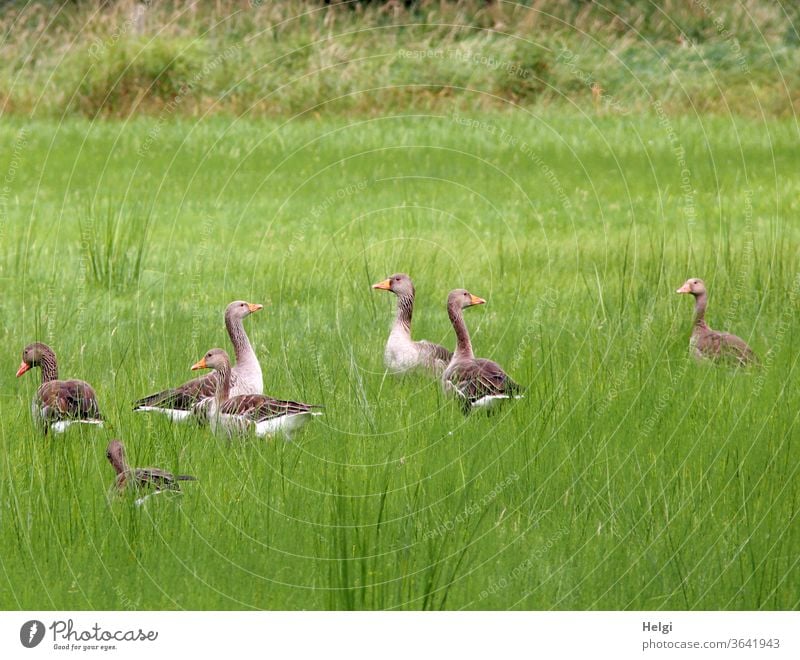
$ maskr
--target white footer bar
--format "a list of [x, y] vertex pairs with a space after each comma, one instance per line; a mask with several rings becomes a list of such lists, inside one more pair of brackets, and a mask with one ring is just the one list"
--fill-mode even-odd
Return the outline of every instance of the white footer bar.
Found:
[[137, 658], [148, 657], [196, 657], [230, 656], [365, 660], [471, 659], [580, 657], [585, 658], [800, 658], [800, 613], [782, 612], [438, 612], [434, 613], [396, 612], [6, 612], [0, 613], [0, 658], [89, 657]]

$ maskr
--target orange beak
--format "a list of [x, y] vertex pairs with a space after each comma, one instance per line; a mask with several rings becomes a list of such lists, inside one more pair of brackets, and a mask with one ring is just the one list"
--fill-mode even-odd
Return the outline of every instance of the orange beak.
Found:
[[391, 280], [387, 279], [372, 285], [372, 289], [388, 290], [392, 289], [391, 288]]
[[251, 313], [253, 313], [263, 309], [263, 305], [262, 304], [258, 304], [248, 303], [248, 308]]
[[476, 305], [485, 304], [486, 300], [471, 294], [470, 293], [471, 301], [471, 305]]
[[191, 370], [195, 370], [204, 369], [208, 368], [205, 361], [205, 357], [191, 366]]
[[16, 373], [16, 377], [20, 376], [32, 368], [27, 363], [23, 362], [22, 362], [18, 369]]
[[691, 289], [689, 284], [688, 282], [683, 285], [683, 286], [676, 290], [676, 293], [681, 294], [686, 294], [691, 293]]

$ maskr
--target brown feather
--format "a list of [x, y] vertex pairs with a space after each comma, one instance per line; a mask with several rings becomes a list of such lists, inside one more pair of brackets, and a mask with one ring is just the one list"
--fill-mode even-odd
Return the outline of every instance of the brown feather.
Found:
[[176, 475], [158, 468], [135, 468], [134, 475], [138, 487], [147, 487], [152, 486], [159, 490], [180, 490], [177, 481], [196, 480], [195, 477], [187, 475]]
[[114, 487], [122, 492], [129, 485], [138, 488], [153, 487], [157, 490], [171, 490], [180, 491], [177, 481], [196, 480], [192, 475], [175, 475], [159, 468], [130, 468], [125, 459], [124, 445], [118, 440], [112, 440], [108, 446], [106, 454], [109, 461], [117, 473]]
[[42, 384], [37, 392], [37, 396], [43, 419], [49, 422], [74, 419], [102, 419], [94, 390], [88, 383], [80, 380], [68, 380], [64, 381], [54, 380]]
[[255, 422], [260, 422], [286, 415], [307, 412], [320, 407], [300, 402], [276, 399], [262, 395], [240, 395], [226, 400], [220, 405], [219, 413], [240, 416]]
[[212, 373], [193, 379], [179, 386], [150, 395], [135, 402], [134, 410], [144, 407], [171, 408], [169, 409], [190, 411], [200, 400], [214, 397], [218, 378], [216, 373]]
[[736, 335], [712, 330], [707, 327], [697, 327], [694, 333], [696, 355], [700, 358], [708, 358], [716, 360], [729, 361], [741, 365], [753, 364], [758, 362], [756, 355], [745, 341]]
[[[188, 381], [177, 387], [164, 390], [144, 397], [134, 402], [133, 411], [145, 408], [157, 408], [168, 410], [193, 411], [196, 404], [205, 399], [210, 399], [214, 397], [218, 380], [217, 373], [211, 373]], [[234, 301], [226, 307], [224, 317], [226, 329], [236, 352], [237, 364], [231, 375], [231, 384], [236, 387], [239, 364], [249, 354], [255, 359], [249, 340], [241, 321], [254, 310], [261, 309], [260, 305], [252, 305], [243, 301]], [[258, 387], [261, 388], [261, 375], [259, 366], [258, 371]]]
[[691, 294], [695, 299], [694, 323], [691, 338], [690, 345], [696, 359], [708, 359], [714, 361], [728, 361], [740, 366], [759, 363], [758, 359], [746, 342], [739, 337], [729, 333], [712, 330], [705, 321], [705, 315], [708, 302], [708, 294], [704, 281], [698, 278], [690, 278], [675, 292], [679, 294]]
[[520, 386], [509, 377], [498, 364], [490, 360], [473, 358], [461, 361], [457, 361], [450, 365], [446, 374], [446, 379], [454, 386], [461, 396], [471, 403], [485, 396], [514, 395], [520, 391]]
[[445, 367], [452, 360], [453, 352], [440, 345], [425, 340], [421, 340], [416, 343], [421, 347], [421, 352], [424, 352], [431, 367], [432, 366], [436, 366], [436, 363], [443, 363]]

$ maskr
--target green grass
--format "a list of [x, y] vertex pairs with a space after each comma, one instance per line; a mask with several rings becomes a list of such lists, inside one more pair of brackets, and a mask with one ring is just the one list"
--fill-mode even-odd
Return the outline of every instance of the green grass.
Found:
[[[0, 375], [0, 607], [7, 609], [337, 608], [780, 609], [799, 606], [798, 363], [800, 341], [796, 127], [790, 123], [720, 119], [587, 119], [580, 115], [440, 115], [345, 121], [265, 122], [251, 121], [4, 123], [0, 167], [0, 275], [4, 360]], [[132, 399], [190, 377], [189, 366], [215, 345], [229, 348], [221, 318], [225, 304], [240, 297], [267, 306], [244, 322], [263, 365], [267, 392], [327, 406], [294, 442], [216, 439], [205, 431], [130, 412]], [[494, 416], [463, 416], [425, 377], [385, 378], [381, 356], [395, 300], [368, 285], [400, 269], [416, 282], [415, 335], [453, 345], [443, 302], [449, 289], [464, 286], [489, 302], [465, 313], [477, 353], [498, 360], [527, 390], [527, 397]], [[25, 343], [48, 341], [59, 355], [62, 374], [92, 382], [113, 428], [42, 438], [32, 431], [28, 407], [39, 373], [13, 378]], [[766, 366], [758, 371], [708, 368], [686, 357], [692, 303], [673, 292], [689, 276], [705, 277], [710, 289], [709, 322], [747, 338]], [[125, 440], [131, 462], [194, 474], [179, 501], [157, 498], [144, 507], [106, 499], [113, 472], [103, 455], [110, 436]], [[690, 197], [681, 188], [681, 159], [690, 171]], [[98, 242], [86, 242], [86, 228], [94, 224]]]

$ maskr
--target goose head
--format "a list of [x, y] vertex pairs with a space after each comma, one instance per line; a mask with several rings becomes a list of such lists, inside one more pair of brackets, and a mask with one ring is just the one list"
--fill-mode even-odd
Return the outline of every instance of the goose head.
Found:
[[230, 361], [226, 352], [220, 348], [216, 348], [209, 350], [201, 360], [192, 365], [191, 370], [208, 369], [221, 370], [225, 368], [230, 368]]
[[116, 467], [121, 467], [124, 465], [125, 459], [124, 447], [121, 441], [117, 439], [112, 439], [109, 444], [106, 451], [106, 456], [110, 463]]
[[451, 291], [448, 297], [448, 308], [459, 308], [463, 309], [475, 305], [485, 304], [486, 300], [476, 296], [464, 289], [456, 289]]
[[690, 294], [696, 297], [706, 293], [706, 289], [703, 280], [696, 278], [690, 278], [675, 292], [679, 294]]
[[382, 281], [372, 285], [373, 289], [385, 290], [390, 291], [399, 296], [413, 296], [415, 291], [411, 278], [406, 273], [397, 273]]
[[40, 342], [36, 342], [24, 347], [22, 354], [22, 361], [16, 373], [17, 378], [34, 367], [40, 366], [48, 354], [53, 355], [52, 351], [47, 345]]
[[251, 303], [240, 300], [239, 301], [235, 301], [229, 304], [226, 309], [225, 316], [228, 317], [238, 319], [242, 319], [257, 311], [263, 309], [263, 305]]

